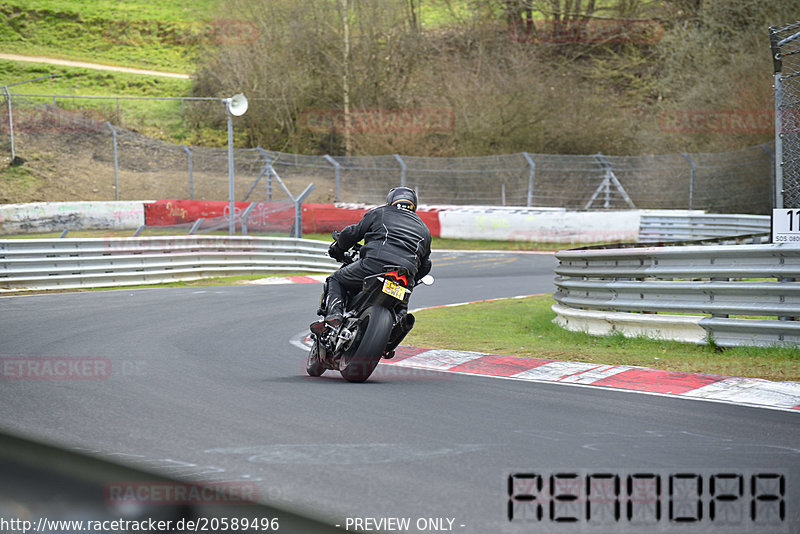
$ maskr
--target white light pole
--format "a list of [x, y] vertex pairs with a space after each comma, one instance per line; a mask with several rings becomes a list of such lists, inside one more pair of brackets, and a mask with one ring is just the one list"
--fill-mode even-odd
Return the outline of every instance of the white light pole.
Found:
[[235, 235], [235, 216], [234, 193], [234, 170], [233, 147], [233, 139], [232, 116], [241, 116], [247, 111], [248, 105], [247, 99], [243, 94], [239, 93], [230, 98], [222, 99], [226, 104], [227, 116], [228, 144], [228, 160], [229, 182], [229, 215], [230, 219], [229, 226], [229, 235]]

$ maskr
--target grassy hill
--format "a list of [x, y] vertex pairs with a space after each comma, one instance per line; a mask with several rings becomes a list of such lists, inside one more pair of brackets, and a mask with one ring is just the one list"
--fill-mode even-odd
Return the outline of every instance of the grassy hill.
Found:
[[[209, 49], [217, 47], [219, 38], [214, 32], [218, 0], [199, 0], [188, 2], [176, 0], [94, 1], [70, 0], [2, 0], [0, 4], [0, 52], [25, 55], [35, 55], [103, 64], [193, 74], [198, 62]], [[10, 84], [50, 75], [58, 77], [10, 88], [13, 94], [164, 96], [189, 96], [192, 88], [192, 80], [112, 72], [35, 63], [0, 60], [0, 84]], [[88, 108], [115, 122], [159, 138], [191, 142], [194, 132], [183, 126], [179, 102], [121, 101], [118, 109], [116, 101], [104, 100], [57, 99], [57, 105], [66, 109]], [[15, 104], [25, 105], [43, 101], [15, 98]]]
[[191, 73], [205, 46], [214, 45], [213, 24], [218, 0], [195, 0], [191, 2], [176, 0], [144, 0], [128, 1], [94, 0], [90, 2], [75, 0], [5, 0], [0, 3], [0, 51], [75, 59], [118, 65]]

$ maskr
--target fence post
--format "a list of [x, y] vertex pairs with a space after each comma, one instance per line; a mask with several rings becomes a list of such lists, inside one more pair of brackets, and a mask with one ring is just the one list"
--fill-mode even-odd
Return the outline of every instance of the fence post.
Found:
[[265, 182], [267, 200], [272, 202], [272, 179], [273, 169], [270, 157], [267, 155], [265, 155], [266, 165], [268, 166], [268, 170], [266, 175]]
[[325, 155], [324, 159], [333, 165], [335, 174], [335, 202], [341, 202], [340, 193], [340, 164], [333, 158], [329, 155]]
[[111, 130], [112, 134], [113, 152], [114, 167], [115, 187], [115, 199], [118, 201], [120, 198], [119, 189], [118, 164], [117, 141], [117, 133], [115, 129], [110, 122], [106, 122], [107, 127]]
[[527, 208], [532, 206], [534, 186], [535, 168], [535, 163], [527, 152], [523, 152], [523, 156], [524, 156], [529, 166], [529, 178], [527, 198]]
[[401, 186], [405, 187], [406, 185], [406, 174], [407, 168], [405, 163], [402, 159], [398, 154], [394, 154], [394, 158], [400, 163], [401, 167]]
[[257, 203], [252, 201], [249, 206], [245, 210], [242, 215], [241, 223], [242, 227], [242, 235], [247, 237], [248, 233], [247, 226], [247, 221], [252, 211], [255, 207]]
[[312, 182], [295, 200], [295, 205], [294, 238], [302, 238], [302, 203], [311, 193], [315, 187]]
[[634, 204], [621, 184], [614, 174], [613, 169], [611, 165], [602, 153], [598, 153], [594, 156], [604, 170], [605, 175], [603, 181], [593, 194], [591, 198], [584, 207], [585, 211], [590, 207], [601, 192], [604, 192], [605, 197], [604, 208], [610, 208], [611, 185], [613, 184], [617, 190], [631, 209], [636, 209]]
[[197, 231], [204, 220], [204, 218], [198, 218], [195, 222], [191, 228], [189, 232], [189, 235], [194, 235], [196, 231]]
[[188, 156], [189, 185], [190, 191], [190, 200], [194, 200], [194, 195], [193, 172], [193, 156], [191, 151], [187, 145], [181, 145]]
[[783, 100], [782, 81], [781, 77], [782, 65], [778, 34], [778, 28], [770, 28], [770, 42], [773, 59], [774, 75], [774, 83], [773, 87], [774, 91], [775, 127], [775, 199], [774, 204], [776, 209], [783, 208], [783, 171], [782, 167], [783, 161], [781, 106]]
[[271, 202], [271, 170], [272, 172], [271, 162], [269, 156], [264, 149], [259, 146], [255, 148], [264, 158], [266, 162], [256, 179], [254, 180], [245, 196], [243, 197], [242, 201], [246, 201], [252, 193], [263, 175], [267, 173], [266, 184], [267, 200]]
[[696, 168], [695, 164], [691, 158], [688, 153], [682, 153], [682, 155], [688, 162], [690, 166], [690, 177], [689, 198], [688, 209], [691, 210], [693, 209], [693, 197], [695, 186]]
[[771, 179], [770, 183], [771, 189], [771, 203], [773, 208], [775, 208], [775, 202], [776, 198], [775, 193], [775, 154], [769, 146], [765, 143], [760, 145], [762, 149], [768, 156], [770, 160], [769, 162], [771, 171]]
[[10, 137], [11, 159], [12, 164], [14, 164], [15, 157], [14, 134], [12, 112], [12, 107], [10, 94], [7, 87], [3, 85], [3, 89], [6, 95], [8, 112], [9, 127]]

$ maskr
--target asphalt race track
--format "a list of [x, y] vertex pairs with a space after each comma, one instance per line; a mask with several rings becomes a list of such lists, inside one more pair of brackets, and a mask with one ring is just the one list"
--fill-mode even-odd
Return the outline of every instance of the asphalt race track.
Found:
[[[190, 481], [244, 481], [257, 483], [259, 499], [353, 530], [397, 532], [534, 533], [590, 532], [800, 533], [800, 414], [780, 411], [592, 388], [432, 372], [385, 371], [364, 384], [348, 384], [333, 371], [315, 379], [304, 374], [305, 353], [290, 343], [312, 323], [321, 288], [319, 283], [99, 291], [0, 298], [0, 357], [82, 359], [109, 363], [111, 371], [104, 379], [70, 380], [5, 379], [0, 382], [0, 429]], [[435, 286], [420, 288], [411, 299], [414, 308], [493, 298], [552, 292], [554, 257], [549, 254], [477, 253], [438, 253], [434, 257]], [[597, 481], [611, 489], [604, 500], [586, 489]]]

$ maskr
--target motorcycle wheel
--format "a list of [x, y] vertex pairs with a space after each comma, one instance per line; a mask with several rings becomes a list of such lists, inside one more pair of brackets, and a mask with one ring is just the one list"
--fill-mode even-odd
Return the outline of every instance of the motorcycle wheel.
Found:
[[325, 371], [325, 369], [320, 362], [319, 357], [318, 342], [315, 339], [307, 357], [306, 370], [309, 376], [316, 377], [321, 376]]
[[387, 309], [381, 306], [372, 306], [364, 312], [357, 337], [353, 344], [343, 356], [340, 362], [340, 372], [347, 381], [354, 382], [363, 382], [367, 380], [374, 370], [381, 358], [392, 329], [392, 313]]

